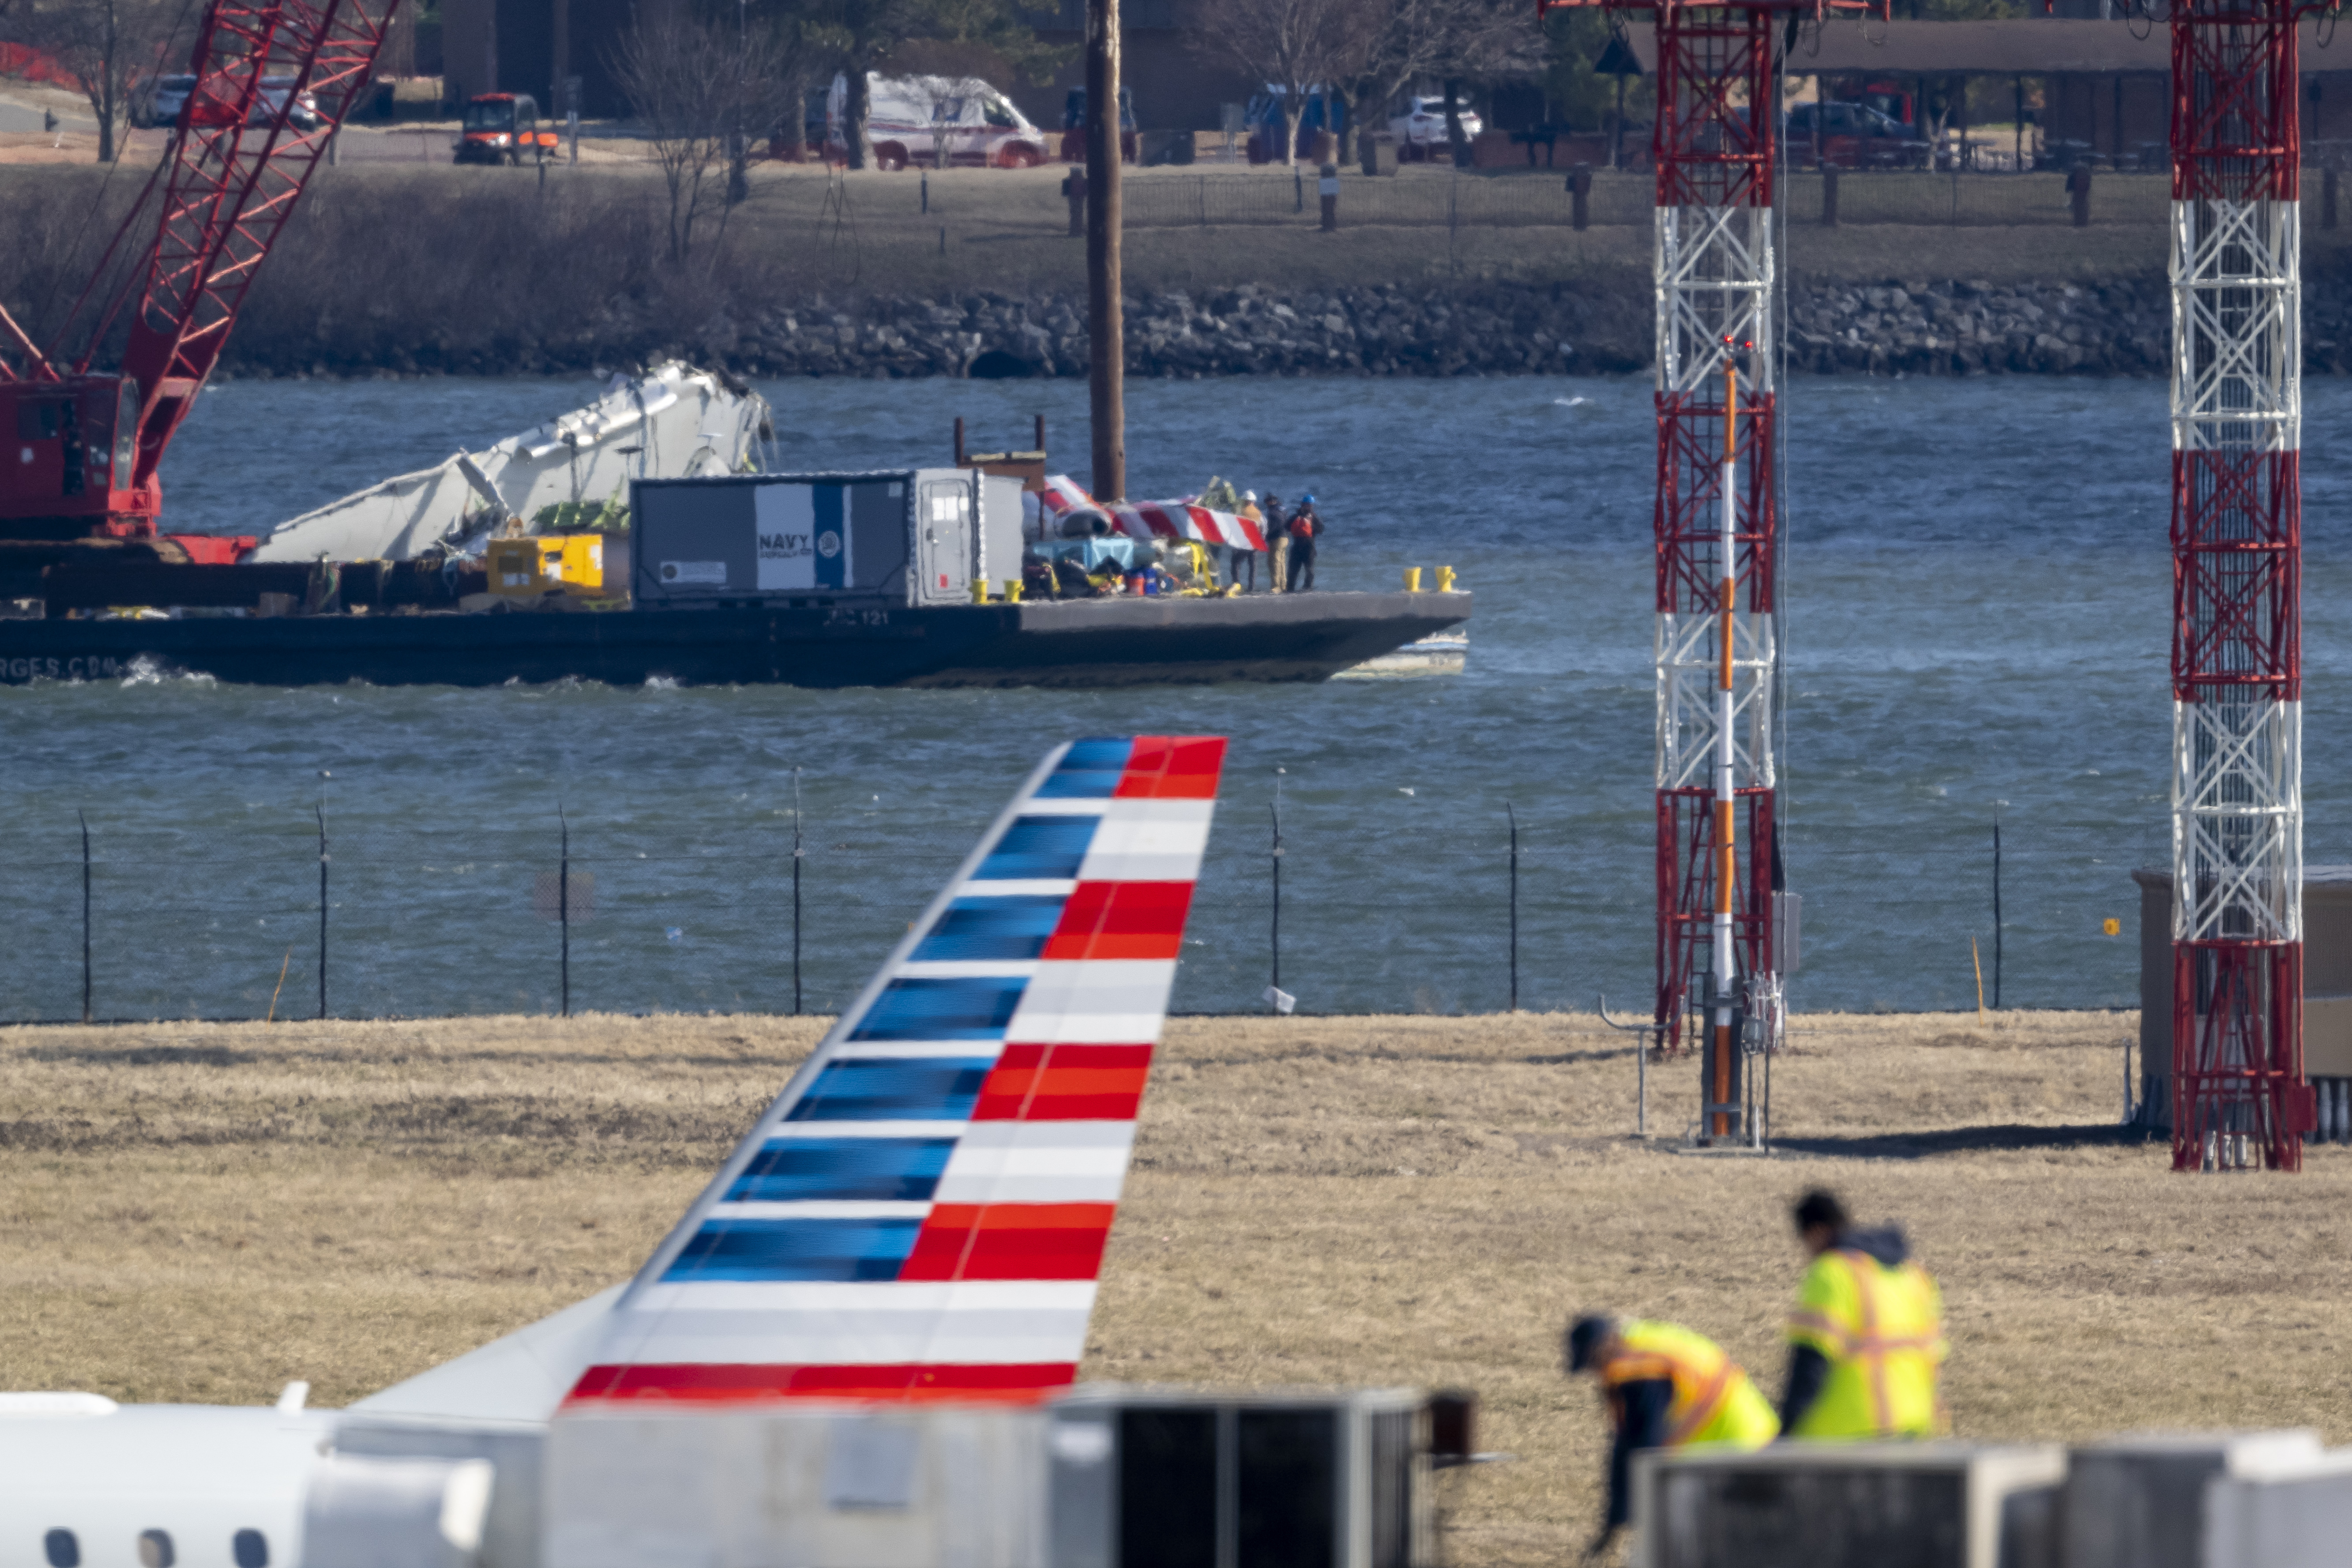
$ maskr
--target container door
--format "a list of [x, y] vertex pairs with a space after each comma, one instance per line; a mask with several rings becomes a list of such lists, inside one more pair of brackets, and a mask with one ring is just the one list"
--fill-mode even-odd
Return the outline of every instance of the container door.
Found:
[[925, 573], [919, 599], [931, 603], [957, 602], [969, 597], [971, 515], [970, 486], [951, 481], [921, 484], [918, 507], [919, 548]]

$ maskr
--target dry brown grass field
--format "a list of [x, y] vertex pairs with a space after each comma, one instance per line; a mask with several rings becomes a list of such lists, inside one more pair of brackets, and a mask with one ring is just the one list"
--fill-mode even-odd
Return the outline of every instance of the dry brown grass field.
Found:
[[[1110, 1249], [1084, 1375], [1132, 1380], [1469, 1386], [1484, 1397], [1483, 1445], [1519, 1458], [1444, 1478], [1449, 1557], [1458, 1563], [1556, 1563], [1592, 1525], [1602, 1436], [1592, 1396], [1557, 1375], [1556, 1332], [1571, 1310], [1597, 1306], [1671, 1317], [1720, 1338], [1774, 1389], [1778, 1325], [1798, 1268], [1783, 1206], [1805, 1184], [1833, 1184], [1863, 1215], [1905, 1220], [1947, 1292], [1953, 1352], [1947, 1393], [1964, 1436], [2074, 1437], [2125, 1426], [2306, 1424], [2352, 1436], [2352, 1152], [2315, 1148], [2302, 1176], [2177, 1177], [2163, 1148], [2117, 1133], [2129, 1014], [1802, 1017], [1772, 1084], [1781, 1149], [1769, 1160], [1674, 1153], [1696, 1084], [1686, 1062], [1653, 1070], [1652, 1140], [1633, 1138], [1634, 1059], [1622, 1040], [1583, 1016], [1174, 1021], [1144, 1108], [1135, 1170]], [[123, 1399], [260, 1402], [297, 1376], [341, 1405], [620, 1279], [634, 1268], [819, 1034], [820, 1022], [764, 1018], [505, 1019], [0, 1030], [1, 1379], [7, 1387], [90, 1387]]]

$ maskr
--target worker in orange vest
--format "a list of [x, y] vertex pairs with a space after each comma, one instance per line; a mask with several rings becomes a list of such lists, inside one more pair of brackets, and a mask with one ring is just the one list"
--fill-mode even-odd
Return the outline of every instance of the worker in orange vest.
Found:
[[1601, 1384], [1614, 1430], [1608, 1469], [1608, 1509], [1602, 1529], [1586, 1549], [1584, 1563], [1603, 1561], [1630, 1517], [1631, 1457], [1644, 1449], [1706, 1444], [1752, 1449], [1769, 1444], [1780, 1429], [1771, 1407], [1741, 1369], [1713, 1341], [1675, 1324], [1594, 1315], [1578, 1318], [1565, 1335], [1566, 1364], [1570, 1374], [1592, 1374]]
[[1315, 508], [1316, 497], [1310, 493], [1304, 497], [1287, 520], [1288, 554], [1285, 580], [1285, 592], [1295, 593], [1301, 591], [1301, 579], [1303, 575], [1305, 591], [1315, 589], [1315, 566], [1320, 539], [1326, 528]]

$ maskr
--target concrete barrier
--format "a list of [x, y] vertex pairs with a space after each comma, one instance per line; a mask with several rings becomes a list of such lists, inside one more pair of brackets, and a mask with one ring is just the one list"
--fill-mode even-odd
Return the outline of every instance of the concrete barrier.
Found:
[[2053, 1568], [2056, 1491], [2066, 1472], [2066, 1455], [2055, 1446], [1997, 1446], [1931, 1442], [1873, 1444], [1781, 1444], [1756, 1452], [1702, 1449], [1650, 1452], [1635, 1458], [1636, 1568]]
[[2206, 1482], [2202, 1568], [2338, 1568], [2352, 1557], [2352, 1449], [2336, 1449], [2315, 1456], [2274, 1455], [2258, 1458]]
[[2218, 1477], [2264, 1475], [2312, 1463], [2321, 1457], [2319, 1438], [2307, 1429], [2255, 1433], [2128, 1434], [2074, 1449], [2061, 1508], [2061, 1551], [2063, 1568], [2203, 1568], [2208, 1483]]

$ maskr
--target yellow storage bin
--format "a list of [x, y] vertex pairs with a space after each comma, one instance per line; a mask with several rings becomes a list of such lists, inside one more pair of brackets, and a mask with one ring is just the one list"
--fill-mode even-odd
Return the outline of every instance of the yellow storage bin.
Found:
[[489, 592], [497, 595], [535, 597], [551, 591], [580, 592], [603, 588], [602, 535], [596, 534], [540, 536], [489, 541], [486, 553]]

